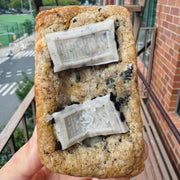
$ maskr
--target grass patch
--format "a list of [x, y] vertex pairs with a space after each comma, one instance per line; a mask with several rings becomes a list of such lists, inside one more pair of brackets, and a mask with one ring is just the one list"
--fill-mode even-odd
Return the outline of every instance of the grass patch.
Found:
[[[0, 34], [7, 33], [7, 32], [14, 33], [15, 33], [17, 38], [21, 37], [25, 32], [25, 29], [23, 25], [21, 24], [23, 23], [27, 20], [30, 20], [31, 22], [31, 15], [23, 14], [16, 14], [10, 15], [2, 14], [4, 15], [0, 15]], [[2, 45], [3, 46], [8, 46], [9, 44], [9, 43], [13, 42], [13, 35], [2, 35], [4, 36], [0, 36], [0, 42]]]
[[29, 15], [25, 14], [17, 14], [9, 15], [4, 14], [0, 15], [0, 24], [3, 23], [4, 24], [8, 24], [14, 22], [18, 23], [18, 24], [22, 23], [27, 19], [31, 20], [31, 15], [27, 14]]

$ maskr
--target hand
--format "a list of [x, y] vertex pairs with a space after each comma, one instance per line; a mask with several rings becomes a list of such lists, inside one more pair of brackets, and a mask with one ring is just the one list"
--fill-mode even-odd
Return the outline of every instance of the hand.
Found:
[[[15, 154], [0, 170], [0, 175], [1, 179], [6, 180], [98, 180], [97, 178], [75, 177], [65, 175], [57, 174], [59, 173], [54, 173], [41, 164], [38, 154], [37, 145], [37, 138], [36, 127], [33, 134], [33, 135], [29, 141], [18, 151]], [[111, 178], [107, 180], [128, 180], [128, 178]], [[145, 142], [145, 144], [146, 154], [147, 156], [147, 146]]]

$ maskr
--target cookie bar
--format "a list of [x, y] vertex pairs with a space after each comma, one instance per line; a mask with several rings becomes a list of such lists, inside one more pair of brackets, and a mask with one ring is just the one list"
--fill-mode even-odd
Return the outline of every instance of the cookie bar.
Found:
[[[139, 95], [137, 85], [137, 70], [135, 45], [129, 13], [125, 8], [117, 6], [70, 6], [44, 11], [38, 14], [36, 18], [36, 36], [35, 49], [36, 53], [35, 60], [35, 92], [36, 108], [37, 112], [36, 117], [37, 124], [38, 146], [39, 155], [42, 163], [51, 170], [58, 173], [75, 176], [104, 178], [127, 177], [132, 177], [140, 173], [144, 168], [145, 155], [144, 154], [144, 146], [140, 113]], [[95, 58], [95, 64], [91, 64], [87, 58], [86, 64], [82, 64], [74, 67], [68, 65], [65, 69], [55, 72], [54, 69], [55, 64], [52, 55], [48, 46], [48, 41], [46, 37], [49, 34], [59, 32], [66, 32], [81, 27], [91, 25], [109, 20], [113, 20], [114, 24], [114, 38], [116, 45], [118, 56], [118, 61], [98, 64], [99, 59]], [[109, 94], [110, 99], [109, 103], [113, 102], [115, 108], [119, 115], [119, 119], [127, 124], [128, 130], [123, 132], [106, 134], [97, 134], [98, 130], [91, 133], [88, 130], [88, 134], [93, 134], [93, 136], [89, 136], [63, 148], [60, 140], [64, 134], [58, 136], [55, 126], [59, 121], [53, 117], [55, 112], [61, 113], [66, 114], [65, 109], [71, 106], [73, 110], [76, 103], [80, 108], [85, 101], [90, 102], [97, 98], [104, 97]], [[74, 123], [79, 122], [79, 115], [72, 118]], [[114, 119], [107, 118], [102, 121], [114, 122]], [[100, 114], [95, 115], [90, 118], [102, 115]], [[84, 118], [86, 121], [87, 115], [83, 115]], [[69, 133], [74, 129], [69, 129]]]

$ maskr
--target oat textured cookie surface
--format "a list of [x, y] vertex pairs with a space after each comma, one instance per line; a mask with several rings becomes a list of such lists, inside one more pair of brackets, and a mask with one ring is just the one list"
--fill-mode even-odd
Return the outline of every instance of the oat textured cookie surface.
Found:
[[[132, 27], [128, 10], [118, 6], [104, 6], [100, 7], [94, 6], [73, 6], [71, 7], [56, 8], [51, 10], [41, 12], [36, 18], [36, 41], [35, 48], [36, 52], [35, 61], [35, 96], [37, 113], [36, 118], [37, 122], [38, 144], [39, 155], [42, 163], [51, 170], [55, 172], [75, 176], [104, 178], [121, 177], [132, 177], [140, 173], [144, 168], [145, 155], [144, 154], [144, 146], [140, 113], [139, 96], [137, 86], [137, 72], [135, 43], [132, 31]], [[111, 19], [114, 19], [115, 33], [115, 38], [117, 46], [119, 58], [119, 62], [110, 63], [102, 65], [91, 66], [69, 69], [55, 73], [53, 70], [53, 65], [45, 36], [46, 34], [60, 31], [64, 31], [86, 25], [100, 22]], [[91, 138], [89, 142], [85, 140], [70, 147], [65, 150], [61, 150], [59, 142], [54, 131], [53, 123], [47, 121], [47, 115], [53, 113], [66, 106], [76, 103], [82, 103], [89, 98], [91, 99], [108, 94], [111, 93], [112, 97], [117, 101], [116, 108], [119, 109], [121, 120], [126, 121], [130, 130], [126, 133], [113, 135], [101, 136]]]

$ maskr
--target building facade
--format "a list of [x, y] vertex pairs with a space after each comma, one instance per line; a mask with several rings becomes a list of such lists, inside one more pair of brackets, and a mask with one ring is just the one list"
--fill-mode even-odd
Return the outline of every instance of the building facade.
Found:
[[[147, 0], [143, 19], [142, 26], [149, 27], [157, 26], [157, 32], [155, 48], [153, 61], [153, 65], [151, 77], [151, 81], [150, 85], [152, 90], [176, 127], [180, 133], [180, 0]], [[175, 169], [180, 172], [180, 146], [168, 125], [157, 107], [150, 96], [148, 102], [148, 107], [151, 114], [168, 153], [172, 161], [172, 163]], [[129, 5], [136, 4], [136, 0], [105, 0], [104, 5], [112, 4], [125, 5]], [[142, 41], [142, 35], [138, 38]]]

